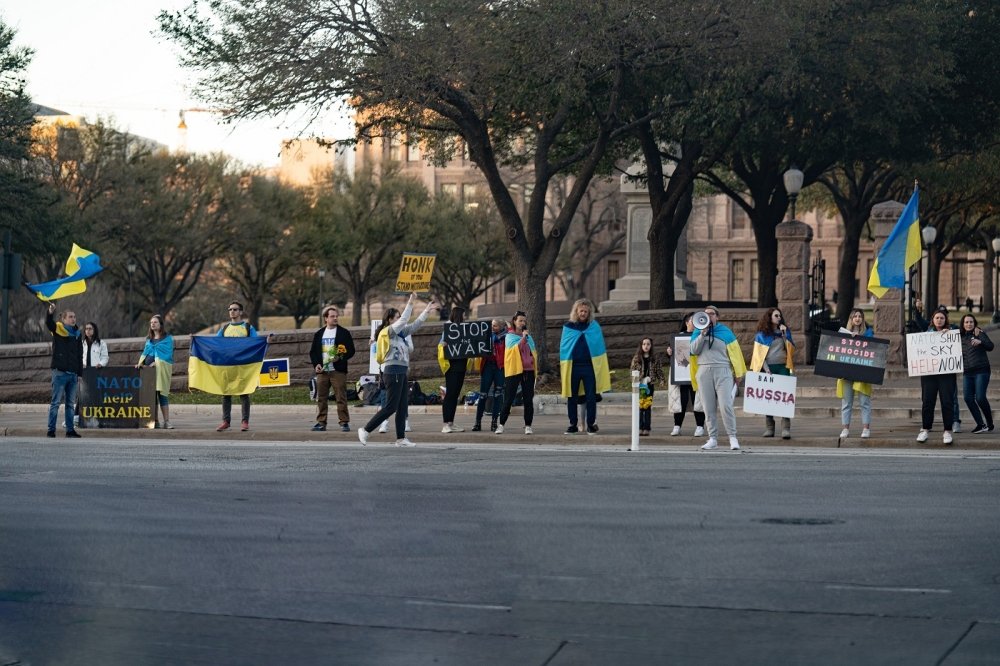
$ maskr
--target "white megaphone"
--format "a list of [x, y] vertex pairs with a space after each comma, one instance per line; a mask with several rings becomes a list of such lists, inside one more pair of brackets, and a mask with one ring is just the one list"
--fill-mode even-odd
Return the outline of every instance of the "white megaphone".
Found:
[[710, 324], [710, 318], [706, 311], [695, 312], [692, 318], [693, 327], [699, 330], [705, 330]]

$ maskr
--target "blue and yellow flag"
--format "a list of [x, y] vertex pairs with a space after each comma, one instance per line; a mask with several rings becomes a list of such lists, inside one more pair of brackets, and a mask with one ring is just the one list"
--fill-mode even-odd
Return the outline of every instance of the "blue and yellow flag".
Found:
[[253, 393], [258, 386], [261, 370], [267, 347], [267, 337], [244, 337], [192, 336], [188, 365], [189, 387], [218, 395], [240, 395]]
[[922, 243], [920, 231], [918, 209], [918, 191], [916, 188], [892, 231], [879, 252], [872, 270], [867, 288], [879, 299], [891, 288], [904, 288], [910, 267], [920, 260], [922, 252]]
[[262, 364], [261, 370], [259, 376], [259, 385], [261, 388], [270, 387], [275, 387], [290, 386], [289, 358], [281, 358], [279, 359], [265, 359]]
[[597, 393], [604, 393], [611, 390], [610, 369], [603, 332], [598, 322], [592, 320], [585, 330], [579, 330], [564, 323], [560, 343], [561, 396], [566, 397], [571, 397], [575, 388], [577, 397], [584, 394], [582, 381], [579, 386], [573, 388], [572, 381], [573, 351], [580, 337], [584, 337], [590, 352], [595, 378]]
[[65, 267], [66, 277], [53, 281], [33, 285], [29, 284], [24, 285], [41, 300], [46, 302], [69, 296], [80, 294], [86, 291], [86, 285], [85, 280], [99, 273], [103, 268], [98, 255], [80, 247], [74, 243]]

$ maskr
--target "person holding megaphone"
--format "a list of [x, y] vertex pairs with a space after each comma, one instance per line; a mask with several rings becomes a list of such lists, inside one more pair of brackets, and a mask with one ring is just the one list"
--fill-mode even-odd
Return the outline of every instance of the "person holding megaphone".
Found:
[[704, 317], [699, 317], [697, 312], [693, 318], [695, 330], [691, 333], [690, 354], [693, 389], [701, 393], [709, 439], [701, 448], [705, 450], [718, 449], [718, 413], [721, 409], [723, 424], [728, 435], [731, 450], [739, 450], [734, 404], [735, 387], [746, 372], [746, 364], [735, 334], [730, 328], [718, 322], [719, 310], [715, 305], [706, 307]]

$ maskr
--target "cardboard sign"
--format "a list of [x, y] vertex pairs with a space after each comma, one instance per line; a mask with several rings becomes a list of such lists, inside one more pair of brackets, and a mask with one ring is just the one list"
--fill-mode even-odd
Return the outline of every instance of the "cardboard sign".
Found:
[[259, 380], [259, 384], [260, 388], [273, 387], [290, 386], [289, 358], [283, 358], [281, 359], [264, 359], [261, 370]]
[[403, 255], [400, 269], [395, 286], [396, 293], [425, 293], [430, 291], [431, 285], [431, 279], [436, 259], [436, 254], [425, 254], [407, 253]]
[[156, 420], [156, 374], [153, 366], [146, 366], [140, 369], [129, 366], [108, 366], [110, 367], [84, 369], [80, 389], [79, 404], [80, 428], [152, 428]]
[[446, 322], [443, 327], [443, 339], [445, 358], [450, 360], [471, 358], [490, 354], [492, 350], [492, 326], [491, 321], [458, 322]]
[[674, 336], [672, 347], [673, 352], [671, 356], [671, 383], [675, 385], [691, 385], [690, 358], [690, 336]]
[[795, 397], [797, 382], [796, 376], [790, 376], [753, 372], [746, 373], [745, 379], [744, 400], [743, 410], [748, 413], [788, 418], [793, 418], [795, 411]]
[[378, 375], [381, 371], [380, 364], [377, 363], [376, 358], [376, 348], [375, 335], [382, 322], [381, 318], [370, 322], [371, 331], [370, 336], [371, 341], [370, 344], [369, 369], [368, 370], [371, 375]]
[[964, 372], [962, 349], [960, 331], [955, 328], [942, 331], [934, 332], [913, 333], [906, 336], [908, 373], [909, 377], [945, 374], [959, 374]]
[[889, 340], [849, 335], [836, 331], [822, 331], [814, 367], [815, 375], [879, 385], [883, 384], [889, 348]]

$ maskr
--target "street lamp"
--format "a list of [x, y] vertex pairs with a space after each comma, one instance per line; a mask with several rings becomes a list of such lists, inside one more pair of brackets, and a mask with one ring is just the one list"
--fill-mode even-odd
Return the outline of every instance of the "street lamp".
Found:
[[992, 239], [992, 247], [994, 251], [994, 276], [995, 280], [994, 297], [994, 311], [992, 317], [992, 323], [1000, 323], [1000, 310], [998, 310], [998, 300], [1000, 300], [1000, 237]]
[[929, 262], [930, 248], [935, 242], [937, 234], [937, 228], [928, 224], [921, 229], [921, 235], [925, 252], [922, 258], [922, 274], [921, 297], [924, 301], [925, 310], [924, 316], [929, 318], [929, 313], [932, 305], [926, 301], [929, 292], [930, 270]]
[[803, 172], [793, 165], [783, 175], [784, 186], [789, 197], [791, 209], [791, 220], [795, 220], [796, 212], [795, 207], [798, 194], [801, 190], [804, 178]]
[[133, 337], [134, 328], [133, 303], [133, 277], [137, 267], [136, 261], [130, 257], [126, 266], [128, 271], [129, 287], [128, 299], [129, 305], [129, 337]]
[[319, 324], [322, 328], [324, 324], [322, 312], [324, 305], [323, 289], [326, 272], [324, 268], [318, 268], [319, 288]]

